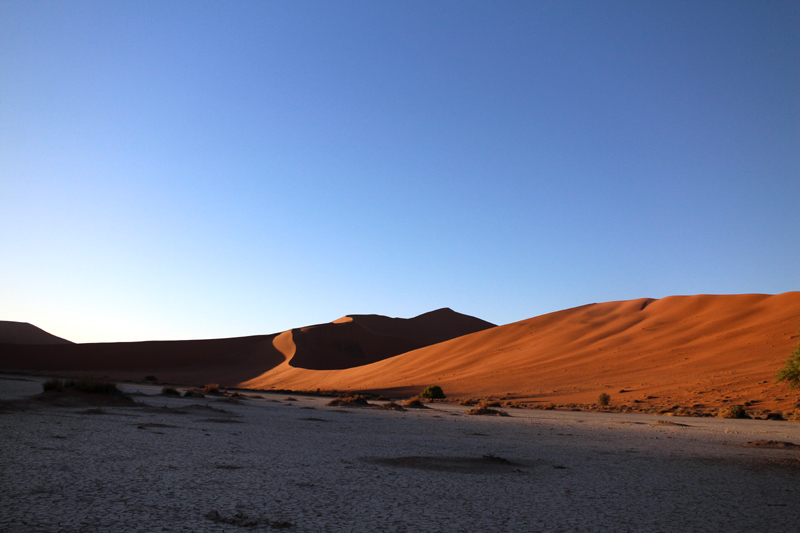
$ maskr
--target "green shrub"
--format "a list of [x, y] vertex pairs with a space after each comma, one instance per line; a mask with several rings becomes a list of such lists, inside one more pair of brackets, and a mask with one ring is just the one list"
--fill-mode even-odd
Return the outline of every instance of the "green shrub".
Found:
[[428, 386], [419, 396], [423, 398], [434, 399], [445, 399], [446, 397], [441, 387], [437, 385], [432, 386]]
[[610, 402], [610, 395], [606, 393], [602, 393], [598, 396], [598, 400], [597, 402], [599, 406], [604, 407], [608, 406]]
[[786, 382], [792, 390], [800, 385], [800, 341], [785, 362], [783, 367], [777, 374], [777, 382]]

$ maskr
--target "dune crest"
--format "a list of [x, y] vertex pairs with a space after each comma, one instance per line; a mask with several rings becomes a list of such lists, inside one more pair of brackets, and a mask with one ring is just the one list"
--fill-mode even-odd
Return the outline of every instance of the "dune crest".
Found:
[[296, 350], [296, 346], [293, 341], [293, 334], [291, 329], [275, 336], [272, 342], [274, 347], [288, 359], [294, 357]]

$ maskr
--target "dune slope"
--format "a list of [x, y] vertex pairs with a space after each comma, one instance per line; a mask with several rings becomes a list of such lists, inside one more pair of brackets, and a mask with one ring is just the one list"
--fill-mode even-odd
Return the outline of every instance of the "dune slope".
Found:
[[70, 344], [71, 342], [51, 334], [33, 325], [28, 323], [8, 321], [0, 321], [0, 344]]
[[375, 363], [343, 370], [312, 370], [280, 365], [243, 385], [255, 388], [370, 390], [399, 394], [413, 394], [432, 384], [440, 384], [448, 394], [459, 396], [501, 395], [521, 399], [561, 403], [593, 403], [601, 391], [611, 394], [613, 403], [642, 402], [664, 406], [675, 404], [689, 407], [750, 401], [764, 408], [792, 409], [797, 398], [782, 384], [775, 384], [775, 373], [798, 340], [800, 317], [800, 291], [775, 295], [723, 295], [674, 296], [657, 300], [643, 299], [587, 305], [492, 328], [422, 348]]

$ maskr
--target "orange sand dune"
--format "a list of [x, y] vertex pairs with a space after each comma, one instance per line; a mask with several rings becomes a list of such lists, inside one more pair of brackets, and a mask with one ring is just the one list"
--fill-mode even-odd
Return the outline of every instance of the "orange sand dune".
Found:
[[249, 388], [368, 390], [409, 395], [437, 383], [451, 396], [495, 396], [559, 403], [594, 403], [600, 391], [609, 393], [614, 404], [640, 402], [655, 406], [708, 406], [749, 401], [760, 408], [792, 410], [800, 393], [792, 393], [784, 384], [775, 384], [775, 374], [798, 340], [800, 317], [800, 291], [777, 295], [675, 296], [658, 300], [644, 299], [587, 305], [489, 329], [416, 350], [368, 365], [343, 370], [314, 370], [294, 367], [291, 359], [242, 385]]

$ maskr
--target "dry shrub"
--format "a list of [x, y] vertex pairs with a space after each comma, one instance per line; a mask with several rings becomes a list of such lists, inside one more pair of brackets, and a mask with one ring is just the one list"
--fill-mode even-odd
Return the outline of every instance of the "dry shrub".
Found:
[[63, 392], [65, 390], [73, 390], [90, 394], [97, 394], [111, 396], [125, 396], [123, 392], [118, 389], [115, 383], [91, 377], [84, 377], [84, 378], [64, 380], [56, 379], [49, 380], [43, 383], [43, 391]]
[[335, 399], [331, 401], [327, 404], [328, 406], [351, 407], [356, 407], [371, 406], [366, 397], [357, 393], [356, 395], [349, 395], [340, 397]]
[[184, 396], [185, 397], [190, 397], [203, 398], [206, 396], [196, 388], [193, 387], [185, 391]]
[[178, 397], [181, 396], [180, 392], [176, 389], [172, 387], [163, 387], [161, 391], [161, 395], [168, 396], [174, 396]]
[[466, 406], [472, 406], [476, 404], [477, 402], [478, 401], [473, 398], [468, 398], [470, 399], [462, 399], [459, 403], [459, 405]]
[[610, 395], [606, 393], [602, 393], [598, 396], [598, 400], [597, 402], [600, 407], [606, 407], [609, 405], [610, 401]]
[[203, 388], [202, 392], [204, 393], [202, 394], [208, 394], [217, 395], [221, 394], [220, 388], [219, 384], [213, 383], [209, 384], [206, 384]]
[[398, 404], [393, 401], [380, 405], [381, 408], [389, 410], [403, 411], [407, 410], [405, 408]]
[[63, 391], [64, 385], [64, 381], [55, 377], [44, 382], [42, 386], [44, 392], [50, 391], [54, 391], [59, 392]]
[[752, 417], [748, 416], [743, 406], [739, 405], [734, 405], [720, 411], [719, 417], [723, 418], [736, 419], [745, 419]]
[[415, 396], [406, 400], [403, 405], [408, 408], [412, 408], [423, 409], [427, 408], [421, 400], [419, 396]]
[[496, 402], [491, 403], [483, 399], [478, 405], [473, 407], [466, 412], [467, 415], [482, 415], [505, 416], [509, 416], [506, 412], [490, 408], [491, 407], [495, 406]]

